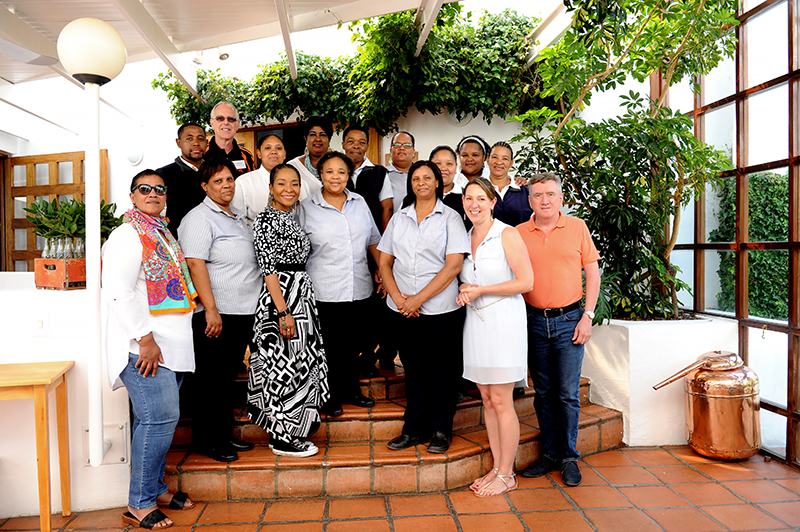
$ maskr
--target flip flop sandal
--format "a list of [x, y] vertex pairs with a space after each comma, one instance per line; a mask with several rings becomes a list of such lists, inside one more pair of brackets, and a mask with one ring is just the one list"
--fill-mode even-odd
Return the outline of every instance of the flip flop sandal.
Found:
[[159, 504], [158, 507], [166, 508], [172, 510], [188, 510], [193, 508], [195, 506], [186, 507], [186, 502], [188, 498], [188, 494], [186, 492], [178, 491], [173, 494], [173, 496], [168, 504]]
[[480, 489], [482, 482], [485, 481], [490, 474], [493, 473], [497, 475], [499, 471], [496, 467], [495, 469], [490, 470], [487, 474], [475, 480], [468, 488], [474, 492]]
[[[131, 512], [124, 512], [122, 515], [122, 520], [126, 523], [138, 527], [152, 530], [156, 524], [168, 518], [160, 509], [156, 508], [141, 520], [137, 519]], [[157, 530], [165, 529], [172, 527], [174, 523], [167, 524], [169, 525], [155, 528]]]
[[506, 479], [515, 479], [515, 474], [507, 475], [500, 475], [498, 474], [495, 479], [485, 486], [487, 487], [493, 483], [498, 479], [502, 481], [505, 486], [504, 490], [498, 493], [493, 493], [484, 495], [475, 490], [475, 495], [478, 497], [485, 498], [497, 496], [504, 494], [517, 489], [517, 485], [516, 480], [513, 486], [509, 487]]

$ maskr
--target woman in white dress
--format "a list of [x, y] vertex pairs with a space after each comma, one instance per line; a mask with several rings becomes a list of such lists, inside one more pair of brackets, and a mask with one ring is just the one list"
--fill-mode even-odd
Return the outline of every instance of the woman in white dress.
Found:
[[470, 181], [464, 192], [464, 209], [474, 225], [470, 233], [471, 252], [464, 261], [460, 277], [463, 282], [459, 288], [458, 304], [469, 306], [464, 329], [464, 378], [477, 383], [484, 405], [486, 426], [493, 459], [493, 468], [489, 473], [473, 482], [471, 488], [479, 497], [491, 497], [515, 489], [517, 485], [513, 469], [520, 432], [512, 395], [514, 384], [527, 374], [527, 333], [525, 305], [521, 294], [530, 291], [533, 285], [533, 273], [524, 242], [515, 229], [493, 218], [492, 213], [496, 200], [493, 186], [481, 177]]

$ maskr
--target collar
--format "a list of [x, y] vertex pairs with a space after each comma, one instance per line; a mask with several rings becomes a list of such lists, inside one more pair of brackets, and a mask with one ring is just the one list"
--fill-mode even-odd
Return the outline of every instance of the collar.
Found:
[[407, 171], [404, 172], [397, 169], [394, 165], [390, 163], [388, 167], [387, 165], [387, 171], [404, 174], [407, 174]]
[[[566, 218], [563, 213], [559, 211], [559, 216], [556, 223], [556, 228], [564, 228], [566, 223]], [[529, 223], [529, 231], [534, 232], [537, 228], [535, 222], [535, 212], [531, 217]]]
[[[410, 218], [412, 218], [416, 224], [417, 217], [415, 209], [415, 203], [412, 204], [404, 208], [400, 211]], [[428, 216], [430, 216], [435, 213], [444, 213], [444, 205], [441, 199], [437, 199], [437, 201], [433, 210]]]
[[239, 220], [243, 219], [243, 214], [232, 205], [229, 206], [230, 210], [235, 215], [232, 217], [226, 212], [221, 209], [211, 198], [207, 196], [203, 201], [204, 205], [214, 212], [221, 213], [227, 217], [232, 218]]
[[[319, 206], [327, 208], [334, 208], [324, 199], [323, 194], [323, 189], [319, 189], [313, 194], [306, 199]], [[355, 200], [355, 197], [351, 195], [349, 190], [345, 187], [344, 192], [346, 196], [345, 204], [348, 202]]]
[[376, 166], [366, 157], [365, 157], [362, 163], [362, 165], [356, 170], [361, 170], [369, 167]]
[[207, 152], [220, 152], [226, 156], [235, 153], [239, 154], [242, 152], [239, 148], [238, 143], [235, 138], [233, 139], [231, 152], [227, 152], [217, 144], [214, 135], [208, 142]]
[[[506, 187], [515, 190], [520, 190], [522, 189], [518, 186], [513, 178], [510, 178], [510, 182], [508, 186]], [[499, 192], [499, 187], [493, 183], [492, 184], [492, 185], [497, 192]]]
[[175, 159], [176, 163], [183, 166], [187, 167], [187, 168], [197, 172], [199, 169], [192, 164], [181, 156], [180, 156]]
[[450, 194], [463, 194], [463, 190], [462, 186], [454, 181], [453, 186], [453, 188], [448, 192], [444, 193], [444, 197]]

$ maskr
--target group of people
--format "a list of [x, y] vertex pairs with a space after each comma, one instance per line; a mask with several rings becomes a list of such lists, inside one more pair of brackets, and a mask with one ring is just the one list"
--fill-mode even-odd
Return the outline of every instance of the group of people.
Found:
[[577, 439], [580, 369], [599, 289], [599, 257], [584, 222], [561, 213], [561, 182], [554, 173], [536, 174], [524, 185], [508, 176], [514, 157], [512, 146], [502, 141], [490, 146], [478, 136], [465, 136], [456, 147], [437, 146], [426, 160], [415, 161], [415, 137], [401, 130], [390, 141], [391, 165], [384, 167], [368, 160], [369, 129], [352, 125], [343, 132], [342, 151], [331, 151], [332, 124], [319, 116], [304, 122], [305, 153], [287, 162], [284, 141], [271, 133], [259, 139], [255, 158], [235, 142], [239, 113], [230, 102], [221, 102], [210, 112], [211, 140], [199, 124], [183, 124], [178, 131], [179, 156], [171, 165], [137, 174], [130, 185], [131, 208], [103, 247], [103, 284], [109, 377], [113, 388], [127, 387], [134, 415], [130, 496], [124, 521], [145, 528], [166, 528], [173, 523], [158, 507], [185, 509], [194, 505], [184, 492], [170, 494], [164, 481], [165, 458], [179, 416], [178, 389], [189, 372], [193, 449], [218, 461], [231, 462], [253, 445], [233, 437], [234, 384], [249, 346], [247, 414], [269, 434], [272, 453], [305, 458], [319, 452], [311, 440], [322, 419], [343, 414], [342, 404], [371, 407], [375, 401], [360, 392], [359, 373], [371, 377], [393, 367], [398, 351], [405, 373], [407, 400], [402, 431], [387, 444], [394, 451], [425, 443], [430, 453], [448, 452], [458, 397], [466, 379], [480, 390], [494, 468], [469, 486], [480, 497], [495, 496], [516, 488], [514, 465], [520, 428], [514, 407], [515, 388], [525, 387], [529, 368], [542, 432], [543, 456], [521, 473], [533, 477], [560, 469], [567, 486], [580, 484]]

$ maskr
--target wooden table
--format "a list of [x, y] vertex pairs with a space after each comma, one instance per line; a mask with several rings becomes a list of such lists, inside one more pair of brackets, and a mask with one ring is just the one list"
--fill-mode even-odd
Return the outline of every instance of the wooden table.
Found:
[[0, 364], [0, 400], [34, 398], [34, 403], [40, 520], [40, 527], [43, 532], [51, 532], [51, 519], [48, 396], [50, 390], [55, 389], [62, 510], [62, 516], [71, 515], [69, 463], [67, 393], [65, 373], [74, 366], [74, 361], [52, 362], [9, 364]]

